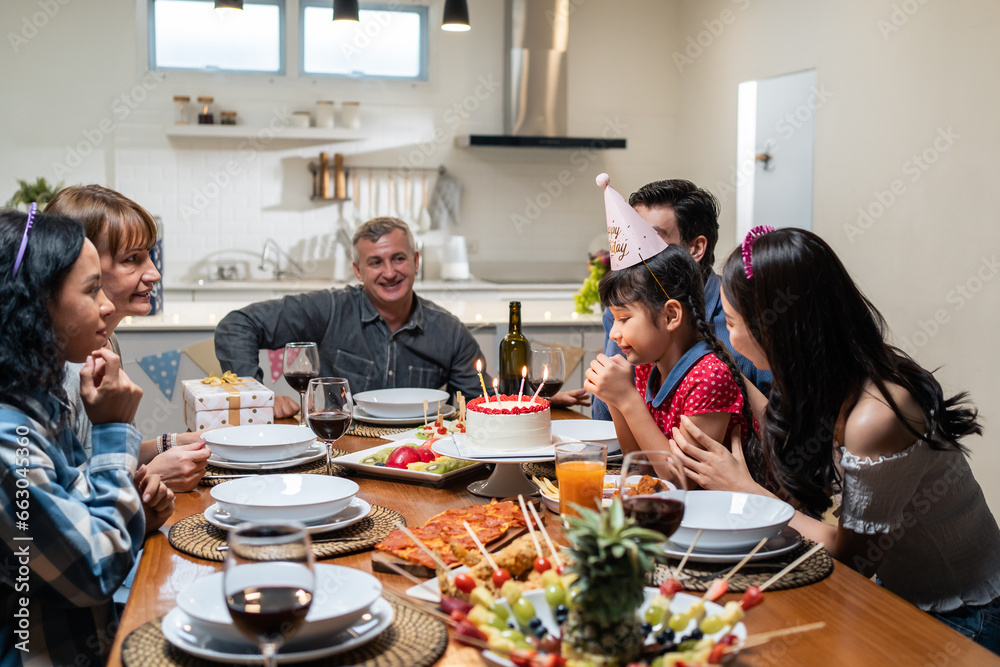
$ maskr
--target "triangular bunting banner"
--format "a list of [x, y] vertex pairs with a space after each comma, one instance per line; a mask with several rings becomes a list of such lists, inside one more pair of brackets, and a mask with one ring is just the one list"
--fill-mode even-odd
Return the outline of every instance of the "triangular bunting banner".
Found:
[[222, 376], [222, 371], [221, 366], [215, 355], [214, 338], [210, 338], [203, 341], [187, 347], [182, 350], [204, 373], [207, 376], [214, 373], [217, 376]]
[[272, 382], [276, 382], [282, 377], [283, 371], [283, 361], [284, 349], [278, 350], [268, 350], [268, 355], [270, 363], [270, 374]]
[[140, 367], [158, 387], [167, 399], [171, 400], [178, 372], [181, 353], [179, 349], [151, 355], [139, 359], [138, 363]]

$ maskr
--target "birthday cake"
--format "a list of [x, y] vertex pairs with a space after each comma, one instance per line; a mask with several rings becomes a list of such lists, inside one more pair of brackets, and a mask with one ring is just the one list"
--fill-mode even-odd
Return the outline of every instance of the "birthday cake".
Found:
[[466, 429], [466, 443], [471, 449], [512, 451], [537, 449], [551, 445], [551, 415], [549, 402], [541, 397], [530, 403], [526, 396], [520, 403], [515, 395], [499, 395], [499, 402], [496, 397], [489, 398], [481, 397], [474, 399], [467, 404]]

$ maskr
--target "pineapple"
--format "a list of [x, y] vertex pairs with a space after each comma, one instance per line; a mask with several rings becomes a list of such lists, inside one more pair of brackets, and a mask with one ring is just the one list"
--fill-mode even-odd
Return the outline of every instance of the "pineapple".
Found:
[[661, 533], [639, 527], [633, 519], [626, 517], [620, 500], [616, 498], [610, 507], [600, 512], [581, 508], [581, 517], [570, 517], [567, 536], [571, 544], [569, 572], [577, 577], [569, 589], [570, 610], [563, 634], [563, 653], [565, 657], [588, 661], [600, 667], [610, 667], [627, 664], [639, 655], [644, 639], [637, 611], [644, 601], [645, 575], [666, 559], [660, 546], [666, 539]]

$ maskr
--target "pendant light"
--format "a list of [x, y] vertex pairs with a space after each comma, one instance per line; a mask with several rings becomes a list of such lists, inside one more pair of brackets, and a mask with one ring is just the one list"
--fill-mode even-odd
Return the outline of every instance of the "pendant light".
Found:
[[457, 32], [470, 30], [469, 13], [468, 6], [466, 0], [445, 0], [443, 15], [442, 30]]
[[230, 9], [239, 10], [243, 10], [243, 0], [215, 0], [214, 7], [217, 10]]
[[334, 0], [333, 5], [333, 22], [359, 22], [359, 7], [358, 0]]

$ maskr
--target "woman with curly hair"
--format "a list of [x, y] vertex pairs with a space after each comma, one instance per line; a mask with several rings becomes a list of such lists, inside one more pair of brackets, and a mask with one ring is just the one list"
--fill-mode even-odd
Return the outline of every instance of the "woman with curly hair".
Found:
[[[0, 211], [0, 329], [4, 334], [0, 341], [0, 419], [0, 561], [12, 566], [0, 570], [0, 585], [7, 589], [0, 606], [4, 622], [0, 631], [0, 664], [79, 664], [81, 658], [102, 665], [118, 622], [112, 596], [126, 575], [141, 545], [146, 526], [142, 501], [165, 519], [173, 509], [173, 495], [158, 478], [137, 465], [140, 435], [130, 424], [142, 392], [121, 370], [119, 357], [103, 347], [107, 340], [107, 320], [114, 308], [102, 292], [98, 252], [77, 222], [64, 218], [36, 214], [34, 205], [28, 215], [13, 211]], [[88, 470], [80, 471], [65, 454], [81, 448], [69, 424], [62, 378], [66, 361], [82, 363], [81, 392], [85, 409], [94, 425], [93, 454]]]

